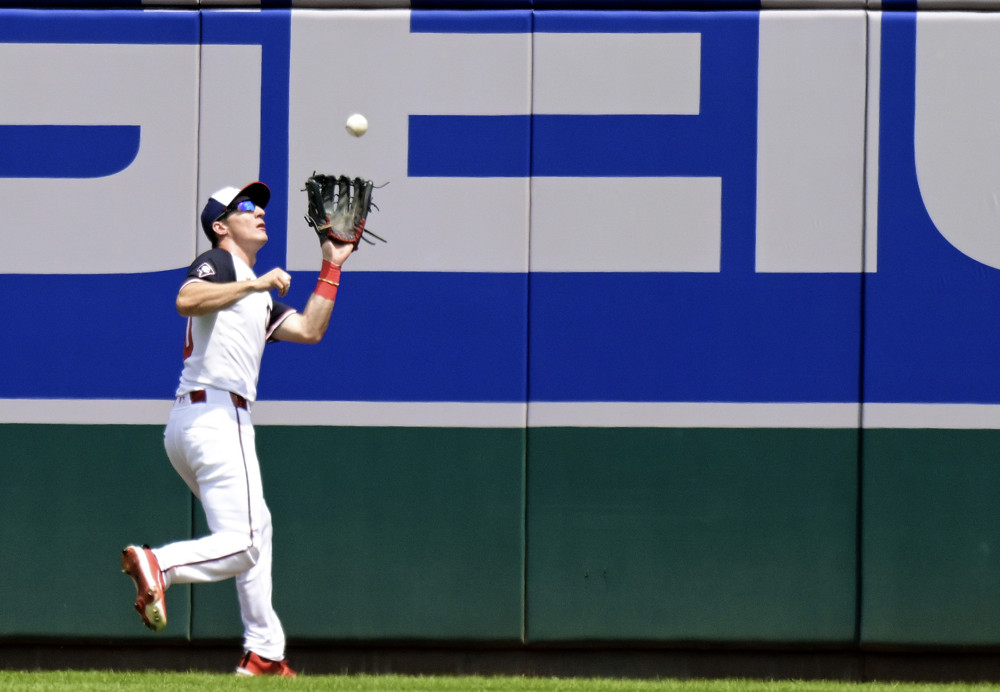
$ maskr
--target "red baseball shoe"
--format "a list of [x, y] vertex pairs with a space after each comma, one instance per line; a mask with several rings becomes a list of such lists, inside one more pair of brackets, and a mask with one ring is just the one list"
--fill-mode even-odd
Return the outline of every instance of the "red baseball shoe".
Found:
[[272, 660], [264, 658], [253, 652], [246, 652], [236, 670], [237, 675], [297, 677], [295, 671], [290, 668], [285, 660]]
[[167, 617], [165, 603], [165, 584], [156, 558], [148, 546], [129, 546], [123, 550], [121, 559], [122, 571], [134, 581], [137, 591], [135, 607], [146, 626], [150, 629], [159, 632], [167, 626]]

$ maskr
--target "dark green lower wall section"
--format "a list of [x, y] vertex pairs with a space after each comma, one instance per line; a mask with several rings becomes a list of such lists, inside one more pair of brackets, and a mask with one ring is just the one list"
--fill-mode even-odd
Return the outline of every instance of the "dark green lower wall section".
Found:
[[[319, 641], [515, 644], [608, 643], [882, 646], [1000, 646], [1000, 463], [1000, 431], [866, 430], [861, 437], [855, 430], [599, 429], [477, 429], [260, 427], [256, 436], [275, 527], [275, 602], [292, 642]], [[241, 630], [233, 583], [173, 587], [168, 595], [170, 626], [161, 636], [146, 632], [131, 607], [132, 584], [119, 570], [119, 550], [129, 542], [160, 544], [203, 532], [201, 512], [162, 452], [162, 426], [0, 425], [4, 480], [0, 492], [0, 637], [10, 641], [45, 639], [200, 641], [238, 639]]]
[[[518, 642], [522, 640], [524, 527], [524, 430], [317, 428], [258, 427], [257, 441], [267, 497], [275, 525], [275, 604], [291, 640], [322, 639]], [[205, 532], [201, 509], [171, 467], [162, 446], [162, 426], [0, 425], [4, 478], [0, 494], [0, 637], [103, 637], [205, 639], [239, 637], [242, 631], [233, 582], [171, 588], [168, 594], [168, 629], [158, 636], [146, 632], [132, 607], [133, 583], [120, 573], [119, 552], [128, 542], [158, 545]]]
[[[126, 544], [147, 542], [153, 544], [190, 534], [192, 525], [191, 505], [186, 487], [176, 476], [163, 451], [161, 426], [0, 425], [3, 482], [0, 486], [0, 636], [51, 637], [153, 637], [141, 625], [132, 603], [136, 592], [130, 579], [120, 572], [120, 551]], [[190, 588], [171, 589], [168, 613], [169, 629], [159, 636], [164, 640], [189, 638]]]
[[557, 429], [530, 429], [528, 477], [527, 639], [532, 643], [573, 641], [726, 642], [851, 642], [854, 638], [856, 573], [857, 432], [853, 430]]
[[862, 545], [864, 607], [861, 618], [863, 642], [875, 644], [1000, 646], [1000, 430], [865, 430], [864, 435], [864, 541]]
[[[257, 442], [267, 498], [274, 522], [275, 580], [274, 604], [290, 639], [405, 640], [515, 642], [521, 641], [523, 600], [524, 508], [523, 499], [524, 431], [408, 428], [320, 428], [258, 427]], [[241, 634], [241, 629], [233, 584], [196, 585], [193, 633], [198, 639]], [[199, 512], [199, 531], [206, 530]]]

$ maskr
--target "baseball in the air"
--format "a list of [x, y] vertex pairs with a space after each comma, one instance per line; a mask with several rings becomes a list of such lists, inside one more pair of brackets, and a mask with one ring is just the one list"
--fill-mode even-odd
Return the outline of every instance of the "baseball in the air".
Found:
[[365, 134], [368, 128], [368, 121], [361, 113], [354, 113], [347, 120], [345, 126], [348, 132], [355, 137], [360, 137]]

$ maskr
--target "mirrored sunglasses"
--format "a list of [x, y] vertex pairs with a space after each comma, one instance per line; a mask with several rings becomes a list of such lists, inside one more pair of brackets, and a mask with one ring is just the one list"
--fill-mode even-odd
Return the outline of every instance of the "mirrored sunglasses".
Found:
[[256, 208], [255, 203], [251, 200], [245, 199], [240, 201], [232, 208], [227, 213], [240, 212], [254, 212]]

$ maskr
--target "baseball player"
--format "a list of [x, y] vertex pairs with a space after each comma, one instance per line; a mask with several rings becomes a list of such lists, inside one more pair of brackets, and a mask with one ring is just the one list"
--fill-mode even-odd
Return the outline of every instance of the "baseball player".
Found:
[[132, 545], [122, 552], [122, 570], [135, 581], [137, 592], [135, 606], [147, 628], [160, 632], [167, 624], [165, 593], [172, 584], [211, 582], [235, 577], [244, 629], [244, 654], [236, 670], [237, 674], [296, 676], [285, 660], [285, 634], [272, 606], [271, 518], [263, 493], [251, 417], [263, 348], [269, 340], [318, 343], [327, 330], [339, 283], [341, 266], [357, 246], [321, 236], [322, 264], [317, 286], [301, 313], [271, 298], [270, 291], [286, 296], [292, 276], [278, 267], [258, 277], [253, 271], [258, 251], [267, 243], [265, 208], [271, 195], [268, 186], [256, 181], [240, 189], [230, 186], [212, 194], [201, 213], [201, 224], [213, 247], [194, 260], [176, 297], [177, 312], [188, 318], [184, 344], [184, 365], [165, 433], [165, 446], [171, 464], [201, 502], [211, 534], [154, 548]]

